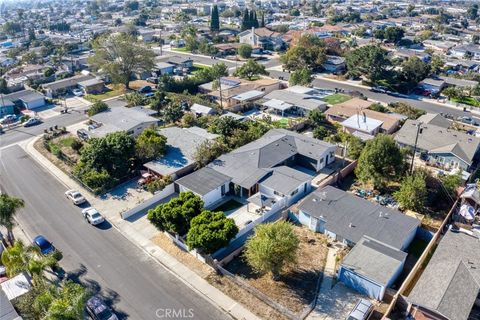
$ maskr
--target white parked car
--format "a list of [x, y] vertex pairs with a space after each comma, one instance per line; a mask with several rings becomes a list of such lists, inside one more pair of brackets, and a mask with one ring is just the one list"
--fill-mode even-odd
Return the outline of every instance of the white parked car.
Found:
[[97, 225], [105, 221], [104, 217], [94, 208], [92, 207], [87, 208], [82, 210], [82, 213], [84, 217], [87, 222], [93, 225]]
[[80, 89], [76, 89], [72, 90], [72, 92], [75, 96], [80, 97], [84, 95], [84, 91]]
[[75, 190], [69, 190], [65, 192], [66, 197], [72, 201], [75, 205], [79, 205], [84, 203], [86, 200], [81, 193]]

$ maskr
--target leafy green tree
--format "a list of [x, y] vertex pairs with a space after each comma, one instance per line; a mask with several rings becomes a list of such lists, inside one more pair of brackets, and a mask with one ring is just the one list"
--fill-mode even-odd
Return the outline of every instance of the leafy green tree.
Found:
[[442, 93], [450, 99], [458, 99], [460, 96], [459, 89], [456, 87], [455, 87], [451, 86], [453, 87], [448, 87], [443, 90]]
[[395, 26], [390, 26], [385, 29], [385, 38], [388, 42], [397, 43], [403, 38], [405, 31], [403, 28]]
[[305, 86], [309, 86], [311, 83], [313, 79], [311, 70], [306, 67], [305, 67], [298, 70], [293, 71], [290, 76], [289, 81], [289, 85], [291, 86], [298, 85]]
[[407, 90], [411, 90], [417, 86], [419, 82], [426, 78], [430, 73], [430, 66], [417, 57], [413, 56], [407, 59], [407, 60], [403, 62], [401, 66], [402, 70], [400, 74], [400, 78], [404, 86]]
[[13, 231], [13, 227], [15, 224], [15, 218], [14, 220], [16, 214], [19, 209], [24, 207], [24, 202], [22, 199], [11, 196], [5, 193], [0, 193], [0, 225], [4, 226], [7, 230], [7, 238], [12, 245], [14, 238]]
[[189, 229], [191, 220], [202, 212], [204, 204], [201, 198], [191, 192], [183, 192], [177, 197], [172, 199], [168, 202], [159, 205], [155, 208], [148, 211], [148, 219], [157, 229], [180, 235], [186, 235]]
[[251, 45], [247, 44], [241, 44], [239, 48], [238, 49], [238, 54], [243, 58], [248, 59], [250, 58], [252, 53], [252, 49]]
[[220, 21], [219, 17], [218, 6], [216, 5], [214, 5], [212, 9], [211, 15], [210, 26], [210, 30], [213, 31], [219, 31], [220, 29]]
[[376, 45], [368, 45], [353, 50], [347, 54], [346, 59], [347, 68], [350, 75], [365, 75], [371, 82], [375, 83], [380, 80], [385, 78], [387, 74], [387, 69], [391, 64], [391, 63], [388, 57], [388, 51]]
[[127, 102], [129, 107], [139, 106], [143, 106], [147, 104], [148, 103], [148, 99], [142, 94], [138, 92], [130, 92], [132, 93], [128, 93], [125, 95], [125, 99]]
[[228, 137], [232, 135], [233, 131], [237, 129], [242, 129], [245, 127], [244, 126], [241, 122], [234, 118], [229, 116], [225, 116], [227, 117], [220, 117], [215, 119], [210, 125], [208, 129], [210, 132], [221, 135], [224, 137]]
[[96, 114], [109, 110], [109, 107], [105, 102], [101, 101], [97, 101], [88, 109], [87, 113], [89, 117], [91, 117]]
[[259, 63], [252, 59], [249, 59], [248, 61], [235, 71], [234, 75], [244, 79], [252, 80], [255, 77], [259, 75], [266, 75], [270, 74], [266, 71], [265, 66]]
[[308, 114], [308, 119], [314, 126], [318, 126], [325, 122], [325, 117], [324, 113], [320, 110], [318, 109], [317, 109], [310, 111]]
[[441, 72], [442, 71], [445, 64], [441, 57], [438, 55], [433, 55], [430, 61], [430, 65], [431, 73], [433, 74], [437, 74]]
[[399, 190], [394, 193], [393, 195], [395, 199], [399, 204], [402, 209], [407, 210], [413, 210], [419, 212], [423, 209], [427, 198], [427, 188], [425, 179], [426, 177], [423, 172], [414, 172], [414, 174], [405, 177], [402, 182]]
[[8, 88], [7, 82], [4, 78], [0, 78], [0, 94], [7, 94], [9, 93]]
[[324, 140], [332, 134], [332, 132], [325, 127], [323, 126], [317, 126], [313, 131], [313, 137], [317, 139]]
[[405, 162], [404, 155], [396, 144], [392, 137], [383, 134], [379, 134], [373, 139], [367, 142], [358, 160], [358, 164], [355, 173], [360, 182], [366, 184], [372, 184], [374, 188], [378, 188], [385, 187], [388, 182], [396, 180], [405, 170]]
[[22, 272], [27, 272], [36, 280], [35, 284], [44, 279], [44, 271], [48, 268], [58, 267], [58, 261], [57, 256], [53, 253], [46, 255], [42, 255], [39, 248], [34, 245], [25, 246], [22, 241], [16, 240], [13, 245], [5, 249], [1, 256], [1, 262], [6, 268], [7, 273], [9, 277], [13, 277]]
[[244, 9], [246, 10], [244, 11], [241, 25], [241, 30], [244, 31], [249, 29], [253, 26], [251, 24], [250, 15], [248, 9]]
[[135, 37], [125, 34], [109, 34], [98, 37], [93, 43], [94, 55], [89, 60], [92, 66], [96, 70], [102, 70], [109, 75], [114, 83], [119, 83], [124, 84], [127, 89], [129, 89], [129, 83], [135, 72], [149, 71], [153, 68], [155, 53], [151, 50], [139, 43]]
[[181, 119], [184, 114], [183, 107], [179, 104], [171, 104], [171, 105], [167, 107], [164, 111], [163, 116], [164, 121], [167, 123], [173, 123]]
[[357, 160], [360, 156], [365, 146], [365, 143], [359, 138], [351, 134], [346, 133], [342, 133], [340, 138], [342, 143], [347, 147], [347, 157], [354, 160]]
[[82, 148], [80, 158], [73, 170], [74, 174], [78, 177], [91, 188], [96, 187], [99, 191], [103, 191], [107, 188], [112, 186], [115, 182], [114, 180], [124, 178], [133, 169], [135, 157], [135, 139], [125, 132], [115, 132], [101, 138], [93, 138]]
[[213, 141], [207, 140], [198, 146], [194, 154], [193, 159], [197, 163], [197, 167], [203, 167], [224, 153], [228, 151], [228, 147], [222, 142], [218, 141]]
[[255, 235], [248, 239], [245, 248], [245, 256], [248, 263], [255, 271], [261, 274], [271, 274], [273, 279], [277, 279], [286, 266], [294, 265], [296, 261], [299, 244], [299, 240], [293, 229], [292, 225], [287, 222], [281, 221], [275, 223], [261, 224], [255, 227]]
[[321, 39], [314, 35], [310, 34], [306, 34], [300, 38], [296, 46], [291, 46], [281, 58], [281, 61], [285, 69], [291, 71], [299, 70], [303, 68], [308, 68], [311, 70], [319, 70], [325, 61], [326, 61], [325, 44]]
[[458, 174], [450, 174], [444, 175], [440, 177], [440, 181], [443, 187], [437, 188], [439, 195], [443, 196], [443, 200], [444, 199], [445, 193], [449, 198], [454, 199], [456, 199], [458, 195], [457, 190], [460, 186], [462, 182], [461, 173], [456, 173]]
[[138, 158], [142, 160], [142, 162], [147, 162], [151, 160], [156, 159], [161, 156], [165, 153], [166, 149], [167, 138], [159, 133], [153, 128], [146, 128], [136, 139], [136, 154]]
[[203, 211], [201, 214], [193, 218], [190, 223], [190, 228], [187, 234], [186, 242], [189, 248], [199, 249], [208, 254], [211, 254], [226, 246], [230, 241], [238, 232], [238, 228], [233, 219], [227, 218], [223, 212]]
[[163, 91], [156, 91], [152, 100], [151, 99], [150, 108], [158, 112], [159, 111], [163, 109], [169, 103], [169, 99], [165, 92]]
[[478, 4], [473, 4], [468, 8], [467, 13], [467, 17], [472, 20], [473, 20], [477, 19], [478, 15], [478, 11], [479, 7]]
[[68, 280], [62, 282], [60, 287], [53, 285], [47, 287], [41, 294], [37, 296], [33, 304], [33, 307], [37, 313], [41, 315], [40, 319], [59, 320], [76, 320], [84, 318], [84, 311], [86, 302], [89, 298], [89, 294], [84, 286]]
[[238, 148], [250, 142], [258, 139], [266, 133], [270, 129], [266, 125], [260, 122], [256, 121], [247, 121], [243, 126], [236, 129], [232, 131], [231, 135], [227, 137], [226, 142], [229, 148], [234, 149]]
[[55, 74], [55, 72], [53, 68], [47, 68], [44, 72], [44, 76], [47, 77], [49, 77]]

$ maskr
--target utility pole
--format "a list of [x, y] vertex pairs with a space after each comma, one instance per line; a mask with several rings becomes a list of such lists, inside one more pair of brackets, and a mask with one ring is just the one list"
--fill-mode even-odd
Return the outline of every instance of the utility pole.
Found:
[[419, 135], [421, 134], [423, 129], [421, 127], [421, 123], [418, 123], [417, 125], [417, 129], [415, 141], [413, 152], [410, 169], [410, 174], [414, 173], [413, 172], [414, 161], [416, 152]]

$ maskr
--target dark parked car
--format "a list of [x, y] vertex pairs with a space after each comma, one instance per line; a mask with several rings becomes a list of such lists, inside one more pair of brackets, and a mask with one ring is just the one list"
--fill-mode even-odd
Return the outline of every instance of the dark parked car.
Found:
[[42, 254], [46, 255], [55, 251], [56, 250], [52, 243], [45, 238], [44, 236], [40, 235], [38, 235], [33, 239], [33, 243], [39, 248]]
[[139, 94], [140, 93], [144, 93], [142, 94], [149, 93], [152, 91], [152, 90], [151, 86], [144, 86], [138, 89]]
[[86, 304], [86, 310], [88, 314], [92, 319], [97, 320], [118, 320], [118, 318], [106, 304], [99, 298], [95, 296], [89, 299]]
[[80, 129], [78, 130], [77, 131], [77, 135], [80, 139], [85, 140], [85, 141], [89, 139], [88, 131], [84, 129]]

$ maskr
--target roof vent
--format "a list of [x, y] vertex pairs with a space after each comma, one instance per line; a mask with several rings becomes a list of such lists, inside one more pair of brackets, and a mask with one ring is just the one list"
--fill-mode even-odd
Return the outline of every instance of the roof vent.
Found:
[[351, 228], [353, 228], [354, 227], [352, 223], [350, 223], [349, 226]]
[[312, 199], [313, 202], [317, 202], [317, 199], [315, 198]]

